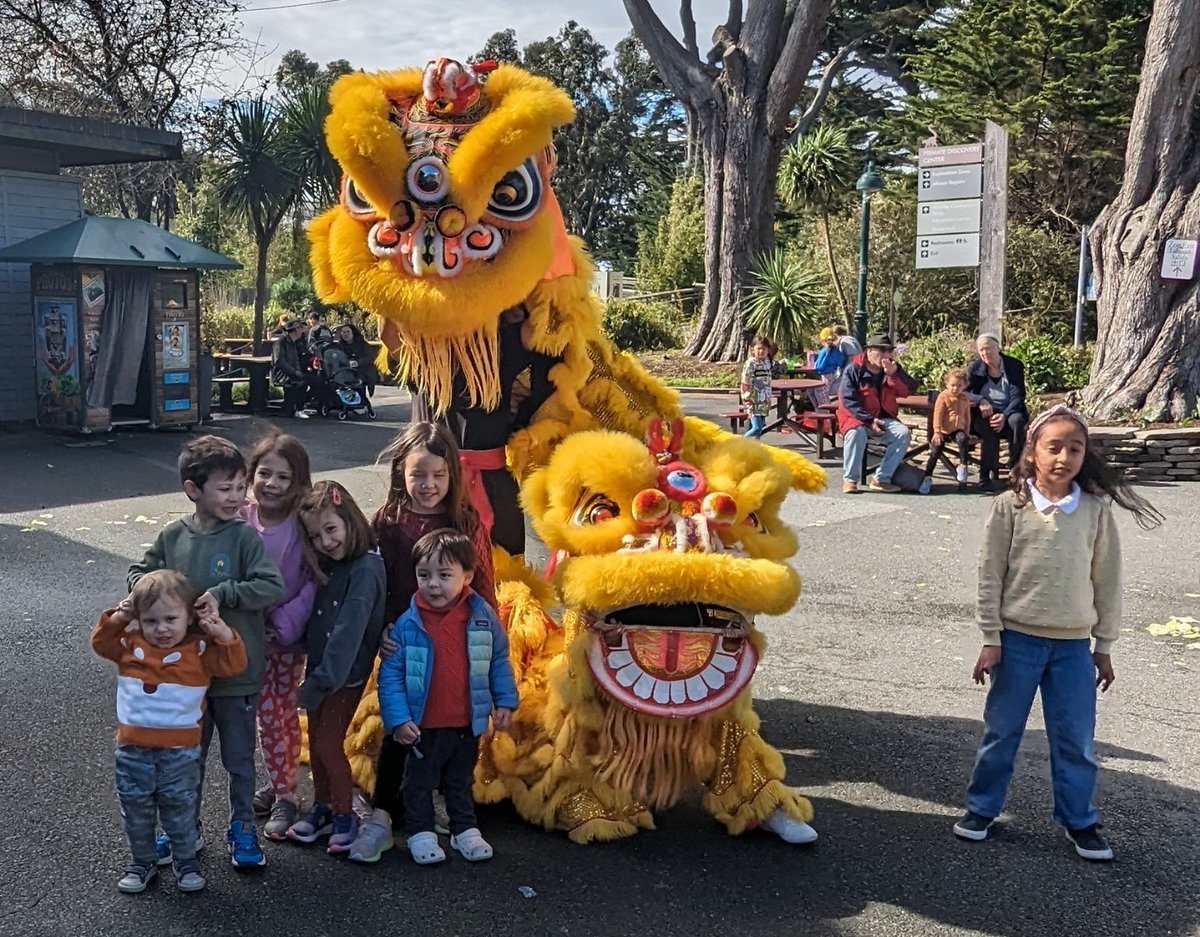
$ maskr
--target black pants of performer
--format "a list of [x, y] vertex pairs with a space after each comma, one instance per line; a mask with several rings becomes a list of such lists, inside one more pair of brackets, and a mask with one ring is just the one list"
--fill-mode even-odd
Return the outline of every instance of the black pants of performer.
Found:
[[999, 431], [993, 429], [988, 419], [977, 413], [974, 422], [976, 433], [981, 440], [980, 477], [984, 479], [999, 476], [999, 448], [1001, 439], [1009, 439], [1010, 445], [1009, 470], [1017, 463], [1025, 446], [1028, 417], [1023, 413], [1018, 412], [1008, 416]]
[[404, 805], [401, 793], [406, 763], [410, 750], [409, 746], [400, 745], [390, 734], [385, 734], [377, 757], [375, 786], [372, 798], [372, 806], [387, 811], [392, 819], [394, 829], [400, 826], [400, 820], [404, 812]]
[[930, 442], [930, 455], [925, 472], [925, 477], [932, 477], [939, 458], [943, 451], [952, 443], [957, 443], [959, 451], [959, 465], [967, 465], [968, 436], [965, 431], [958, 431], [951, 434], [945, 435], [940, 445]]
[[478, 755], [478, 740], [470, 727], [458, 728], [424, 729], [407, 760], [402, 791], [405, 811], [405, 831], [408, 836], [435, 831], [433, 792], [440, 789], [445, 799], [451, 835], [457, 835], [477, 826], [472, 788], [474, 770]]
[[483, 486], [493, 510], [494, 516], [493, 528], [490, 532], [492, 543], [515, 556], [525, 553], [525, 532], [524, 515], [519, 503], [518, 487], [515, 480], [507, 469], [485, 470], [481, 473]]

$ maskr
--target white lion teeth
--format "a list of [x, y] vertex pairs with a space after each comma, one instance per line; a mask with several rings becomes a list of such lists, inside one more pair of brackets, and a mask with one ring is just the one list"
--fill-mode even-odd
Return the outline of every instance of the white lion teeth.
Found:
[[706, 698], [708, 694], [708, 688], [701, 676], [694, 676], [686, 680], [686, 692], [688, 700], [692, 702], [699, 702]]
[[735, 658], [720, 652], [714, 654], [712, 662], [718, 669], [726, 673], [731, 673], [737, 669], [737, 662]]
[[677, 680], [670, 683], [670, 700], [672, 704], [679, 705], [684, 703], [687, 698], [685, 682]]
[[629, 688], [638, 680], [639, 676], [645, 676], [639, 667], [635, 662], [631, 662], [615, 673], [615, 677], [617, 681], [622, 687]]
[[609, 666], [615, 671], [624, 667], [633, 661], [632, 655], [626, 650], [619, 648], [609, 652], [607, 659]]
[[652, 695], [654, 702], [660, 705], [665, 705], [670, 701], [671, 693], [671, 682], [660, 680], [656, 680], [653, 689]]
[[633, 691], [634, 695], [641, 699], [646, 700], [650, 699], [657, 680], [648, 673], [642, 673], [633, 687]]
[[717, 690], [724, 686], [725, 681], [725, 677], [717, 668], [710, 664], [700, 675], [706, 685], [713, 690]]

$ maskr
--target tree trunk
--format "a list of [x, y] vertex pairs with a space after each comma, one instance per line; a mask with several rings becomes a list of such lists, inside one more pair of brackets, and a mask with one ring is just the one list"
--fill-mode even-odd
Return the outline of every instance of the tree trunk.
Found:
[[841, 311], [843, 320], [849, 329], [852, 325], [851, 312], [837, 266], [829, 232], [829, 213], [827, 208], [823, 208], [822, 212], [821, 233], [828, 266]]
[[1115, 201], [1102, 210], [1089, 238], [1100, 289], [1098, 307], [1099, 333], [1089, 386], [1084, 391], [1084, 406], [1094, 417], [1108, 419], [1138, 414], [1151, 421], [1178, 420], [1195, 414], [1200, 388], [1200, 300], [1196, 280], [1163, 279], [1160, 274], [1165, 241], [1170, 238], [1200, 238], [1200, 146], [1196, 140], [1200, 63], [1200, 19], [1191, 7], [1196, 0], [1157, 0], [1148, 34], [1140, 87], [1130, 127], [1123, 184]]
[[726, 108], [740, 115], [734, 120], [706, 119], [703, 138], [706, 168], [705, 203], [706, 226], [705, 294], [699, 326], [686, 351], [708, 361], [738, 361], [744, 357], [750, 336], [746, 332], [742, 298], [747, 279], [755, 260], [774, 245], [775, 182], [781, 149], [779, 142], [770, 138], [759, 110], [747, 101], [731, 101]]
[[265, 353], [264, 332], [264, 310], [267, 303], [267, 266], [268, 254], [271, 238], [269, 237], [264, 241], [260, 240], [257, 247], [254, 316], [254, 332], [253, 337], [255, 355], [261, 355]]

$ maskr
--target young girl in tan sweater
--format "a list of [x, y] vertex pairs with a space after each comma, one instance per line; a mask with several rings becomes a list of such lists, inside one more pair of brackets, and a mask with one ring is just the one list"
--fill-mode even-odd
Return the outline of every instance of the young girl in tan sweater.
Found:
[[957, 480], [961, 488], [968, 480], [967, 453], [971, 440], [969, 433], [971, 417], [971, 404], [966, 392], [968, 380], [966, 370], [961, 368], [948, 370], [944, 383], [944, 388], [935, 401], [930, 442], [930, 455], [923, 480], [919, 488], [920, 494], [928, 494], [932, 486], [932, 476], [944, 448], [952, 442], [958, 444], [959, 462], [957, 469]]
[[1089, 445], [1088, 428], [1081, 414], [1061, 404], [1040, 415], [1030, 426], [1026, 445], [1013, 474], [1012, 488], [996, 498], [985, 529], [979, 560], [977, 618], [984, 644], [972, 674], [978, 684], [992, 677], [984, 714], [985, 730], [967, 793], [966, 813], [953, 827], [959, 838], [981, 842], [1002, 810], [1018, 750], [1035, 694], [1040, 688], [1051, 757], [1055, 817], [1083, 859], [1109, 861], [1114, 854], [1100, 831], [1100, 815], [1093, 802], [1098, 772], [1093, 752], [1097, 686], [1105, 692], [1115, 679], [1110, 651], [1121, 630], [1121, 555], [1117, 529], [1108, 499], [1131, 511], [1145, 530], [1157, 525], [1162, 516], [1115, 475]]

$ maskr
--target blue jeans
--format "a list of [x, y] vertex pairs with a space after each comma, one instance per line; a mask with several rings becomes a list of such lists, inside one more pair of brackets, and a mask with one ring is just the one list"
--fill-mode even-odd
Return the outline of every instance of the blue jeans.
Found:
[[992, 819], [1001, 813], [1013, 772], [1017, 753], [1036, 691], [1040, 688], [1050, 755], [1055, 821], [1069, 830], [1083, 829], [1099, 822], [1099, 813], [1093, 801], [1099, 771], [1093, 753], [1096, 712], [1096, 674], [1089, 641], [1042, 638], [1007, 630], [1001, 632], [1002, 658], [993, 673], [984, 713], [985, 732], [979, 748], [967, 794], [966, 809]]
[[757, 438], [762, 435], [766, 424], [766, 415], [761, 415], [753, 414], [749, 416], [749, 429], [743, 434], [745, 438]]
[[201, 797], [205, 766], [214, 731], [219, 735], [221, 759], [229, 778], [230, 822], [237, 821], [254, 822], [253, 804], [256, 782], [255, 753], [257, 746], [257, 693], [249, 696], [225, 697], [208, 696], [202, 728], [200, 771], [196, 786], [193, 831], [199, 828]]
[[172, 840], [174, 861], [188, 861], [195, 857], [195, 813], [200, 774], [200, 750], [198, 746], [167, 749], [157, 749], [120, 744], [116, 750], [116, 787], [120, 802], [125, 831], [134, 863], [152, 865], [156, 862], [156, 823], [161, 822], [162, 828]]
[[[896, 470], [902, 461], [908, 449], [911, 435], [908, 427], [902, 421], [885, 417], [881, 419], [884, 425], [884, 435], [886, 442], [886, 451], [882, 461], [875, 474], [879, 482], [890, 483]], [[860, 479], [868, 440], [868, 429], [864, 426], [860, 426], [843, 433], [843, 480], [857, 483]]]

